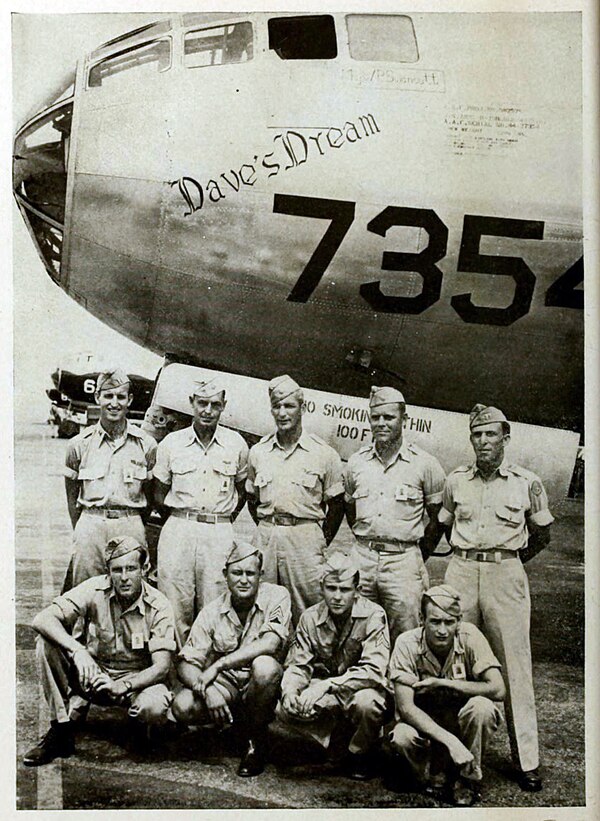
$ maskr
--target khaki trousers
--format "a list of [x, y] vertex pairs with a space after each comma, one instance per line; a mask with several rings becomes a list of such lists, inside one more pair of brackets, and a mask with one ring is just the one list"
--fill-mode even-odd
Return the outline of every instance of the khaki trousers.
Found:
[[463, 619], [481, 627], [501, 665], [507, 691], [505, 706], [507, 725], [513, 759], [524, 772], [539, 766], [539, 750], [529, 631], [530, 627], [530, 599], [527, 575], [519, 558], [493, 562], [478, 562], [453, 556], [446, 571], [445, 582], [453, 586], [461, 595]]

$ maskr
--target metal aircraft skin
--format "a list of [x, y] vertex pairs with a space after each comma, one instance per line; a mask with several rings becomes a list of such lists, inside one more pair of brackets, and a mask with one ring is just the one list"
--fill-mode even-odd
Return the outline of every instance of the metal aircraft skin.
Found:
[[337, 14], [329, 15], [242, 14], [218, 15], [180, 14], [112, 41], [81, 59], [71, 88], [66, 81], [40, 113], [16, 132], [14, 194], [48, 272], [60, 287], [104, 322], [153, 351], [218, 370], [264, 378], [286, 371], [307, 387], [348, 395], [367, 395], [370, 383], [397, 384], [415, 405], [464, 412], [478, 400], [501, 405], [511, 420], [581, 430], [583, 398], [583, 342], [580, 16], [572, 14]]

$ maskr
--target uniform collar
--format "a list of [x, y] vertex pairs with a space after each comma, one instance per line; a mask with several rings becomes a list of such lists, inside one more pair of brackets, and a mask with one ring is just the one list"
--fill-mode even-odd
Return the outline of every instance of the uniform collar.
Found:
[[[403, 438], [401, 446], [390, 462], [385, 466], [388, 467], [400, 460], [410, 462], [415, 454], [414, 447]], [[364, 449], [370, 459], [375, 459], [383, 464], [381, 458], [377, 452], [375, 447], [375, 443], [372, 443]]]
[[287, 455], [293, 453], [297, 448], [301, 448], [306, 451], [310, 451], [312, 447], [312, 440], [306, 430], [302, 429], [300, 437], [298, 440], [290, 450], [285, 450], [280, 444], [277, 437], [277, 432], [275, 431], [269, 438], [270, 449], [273, 450], [276, 448], [282, 451]]
[[205, 447], [200, 441], [192, 423], [186, 430], [187, 435], [185, 445], [190, 446], [195, 443], [204, 449], [208, 450], [213, 443], [223, 446], [222, 435], [222, 427], [218, 424], [214, 434], [208, 445]]
[[[220, 613], [228, 616], [239, 622], [239, 618], [232, 602], [231, 593], [228, 589], [223, 595], [223, 600], [220, 607]], [[261, 611], [265, 611], [265, 598], [267, 594], [263, 583], [261, 582], [259, 585], [256, 597], [252, 606], [248, 612], [248, 616], [256, 609]]]
[[448, 655], [443, 665], [441, 665], [434, 653], [429, 647], [426, 640], [424, 626], [421, 630], [421, 635], [419, 641], [418, 654], [427, 658], [430, 663], [434, 664], [435, 668], [444, 669], [452, 656], [458, 654], [462, 655], [465, 651], [460, 636], [460, 625], [455, 635], [452, 650]]
[[[137, 599], [129, 606], [122, 610], [122, 615], [133, 611], [138, 610], [143, 617], [145, 614], [145, 604], [151, 604], [154, 598], [152, 589], [144, 579], [142, 581], [142, 589]], [[98, 584], [98, 589], [104, 590], [108, 600], [113, 599], [118, 602], [114, 588], [109, 575], [100, 578], [102, 581]]]
[[[142, 433], [140, 429], [135, 427], [127, 418], [125, 430], [123, 436], [125, 439], [129, 436], [136, 438], [142, 438]], [[109, 438], [107, 433], [99, 421], [94, 425], [95, 433], [99, 437], [101, 441], [105, 439], [109, 441], [114, 441]]]
[[[498, 475], [504, 478], [509, 475], [509, 470], [510, 466], [506, 459], [503, 460], [496, 470], [490, 478], [497, 474]], [[474, 462], [469, 469], [469, 479], [472, 479], [481, 474], [476, 462]]]
[[[351, 621], [355, 619], [368, 617], [368, 605], [364, 597], [359, 595], [354, 602], [349, 619]], [[317, 619], [317, 624], [328, 624], [334, 631], [338, 631], [330, 614], [325, 601], [323, 600], [318, 604]]]

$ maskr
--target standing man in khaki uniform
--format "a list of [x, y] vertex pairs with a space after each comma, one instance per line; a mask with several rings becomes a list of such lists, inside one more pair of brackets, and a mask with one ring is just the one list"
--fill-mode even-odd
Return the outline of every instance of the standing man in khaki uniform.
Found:
[[158, 586], [174, 607], [177, 634], [181, 645], [185, 643], [194, 619], [205, 605], [226, 589], [222, 569], [233, 544], [233, 521], [245, 503], [244, 483], [246, 479], [248, 448], [243, 438], [236, 432], [220, 426], [219, 421], [226, 404], [225, 388], [216, 379], [195, 383], [190, 400], [194, 418], [191, 426], [168, 434], [159, 445], [154, 473], [156, 505], [168, 518], [161, 532], [158, 547]]
[[448, 566], [445, 581], [460, 591], [464, 620], [480, 625], [502, 665], [507, 690], [506, 713], [513, 758], [518, 767], [520, 788], [529, 791], [538, 791], [543, 787], [538, 771], [539, 753], [529, 634], [530, 626], [530, 600], [527, 576], [522, 565], [547, 545], [550, 538], [549, 527], [553, 520], [544, 488], [535, 474], [505, 460], [504, 453], [510, 438], [510, 426], [504, 414], [496, 408], [477, 404], [470, 413], [470, 437], [476, 459], [475, 465], [457, 467], [447, 478], [439, 521], [447, 527], [454, 554]]
[[276, 717], [327, 747], [335, 724], [345, 717], [354, 725], [355, 731], [349, 743], [346, 765], [348, 775], [355, 780], [368, 780], [373, 774], [373, 748], [377, 741], [391, 701], [386, 674], [390, 650], [388, 627], [384, 610], [378, 605], [360, 596], [358, 591], [359, 571], [352, 557], [336, 551], [328, 559], [322, 570], [322, 600], [305, 611], [301, 617], [285, 663], [281, 700]]
[[298, 384], [286, 374], [269, 382], [270, 409], [277, 427], [276, 432], [263, 438], [250, 449], [246, 487], [249, 497], [249, 510], [259, 525], [254, 541], [263, 553], [265, 562], [265, 579], [285, 586], [291, 594], [294, 625], [305, 609], [320, 600], [320, 578], [326, 547], [334, 538], [343, 517], [343, 488], [341, 460], [338, 454], [318, 436], [302, 430], [302, 416], [305, 410], [304, 394]]
[[235, 712], [242, 721], [248, 739], [237, 773], [243, 777], [252, 777], [263, 772], [267, 750], [267, 727], [273, 716], [283, 670], [281, 665], [288, 645], [291, 622], [290, 596], [285, 588], [262, 581], [262, 555], [257, 547], [238, 540], [226, 561], [223, 573], [227, 586], [226, 592], [205, 606], [194, 623], [187, 642], [181, 651], [178, 674], [185, 687], [178, 694], [173, 705], [173, 712], [178, 721], [194, 724], [210, 722], [222, 727], [232, 723]]
[[127, 411], [133, 399], [128, 375], [122, 369], [113, 369], [99, 375], [94, 398], [101, 409], [98, 423], [85, 429], [68, 444], [64, 474], [68, 509], [74, 529], [74, 552], [72, 561], [73, 585], [77, 585], [89, 578], [105, 573], [104, 550], [111, 537], [129, 535], [146, 545], [146, 537], [142, 518], [150, 503], [150, 486], [156, 455], [156, 443], [152, 437], [126, 419]]
[[[441, 503], [445, 475], [437, 459], [416, 446], [403, 441], [403, 427], [405, 415], [405, 399], [398, 390], [388, 387], [372, 387], [369, 406], [373, 443], [362, 448], [349, 458], [345, 474], [345, 497], [347, 518], [356, 538], [356, 550], [360, 570], [362, 595], [380, 603], [388, 615], [392, 644], [400, 633], [418, 626], [421, 595], [429, 585], [428, 576], [423, 559], [433, 552], [441, 534], [437, 519]], [[430, 520], [425, 526], [426, 513]]]
[[[147, 550], [141, 542], [129, 536], [111, 539], [106, 548], [105, 574], [89, 579], [58, 597], [33, 620], [33, 627], [39, 634], [36, 650], [41, 680], [51, 719], [50, 730], [37, 746], [25, 754], [23, 761], [28, 766], [44, 765], [57, 757], [69, 757], [74, 751], [73, 735], [74, 715], [69, 710], [69, 699], [74, 693], [83, 698], [83, 704], [118, 705], [127, 707], [129, 717], [146, 724], [164, 724], [173, 695], [164, 683], [175, 646], [173, 611], [165, 596], [146, 583], [144, 576], [149, 567]], [[84, 624], [83, 631], [74, 632], [75, 624]]]

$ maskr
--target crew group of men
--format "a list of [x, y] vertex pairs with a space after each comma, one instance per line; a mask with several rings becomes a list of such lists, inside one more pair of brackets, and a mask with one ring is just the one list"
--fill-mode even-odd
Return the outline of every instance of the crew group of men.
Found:
[[[227, 394], [216, 378], [195, 384], [190, 397], [192, 425], [167, 434], [159, 443], [125, 418], [132, 399], [128, 376], [117, 368], [99, 376], [96, 393], [101, 419], [70, 442], [66, 454], [65, 483], [69, 512], [74, 528], [73, 585], [36, 617], [39, 665], [52, 720], [48, 735], [23, 758], [31, 767], [73, 753], [73, 727], [84, 718], [89, 703], [124, 705], [135, 722], [229, 725], [243, 704], [247, 743], [237, 773], [248, 777], [263, 771], [267, 749], [267, 726], [274, 718], [326, 747], [336, 726], [352, 727], [346, 762], [349, 775], [360, 780], [372, 776], [373, 748], [380, 742], [407, 764], [423, 788], [445, 782], [454, 804], [471, 804], [478, 798], [483, 747], [500, 720], [499, 702], [504, 701], [512, 752], [522, 789], [541, 790], [529, 633], [530, 601], [524, 563], [547, 545], [552, 518], [543, 486], [535, 474], [507, 461], [504, 454], [511, 426], [498, 408], [476, 405], [470, 416], [470, 438], [476, 461], [446, 475], [436, 458], [403, 439], [405, 398], [393, 387], [372, 388], [368, 406], [373, 442], [352, 454], [344, 470], [338, 454], [319, 437], [303, 429], [303, 390], [287, 374], [269, 382], [269, 397], [276, 430], [249, 449], [241, 435], [219, 424]], [[425, 563], [445, 531], [454, 552], [443, 584], [430, 588]], [[154, 507], [164, 520], [157, 551], [157, 590], [146, 581], [149, 564], [144, 523]], [[232, 524], [246, 502], [257, 527], [251, 544], [235, 537]], [[345, 514], [356, 539], [350, 554], [331, 545]], [[171, 672], [175, 653], [177, 683]]]

